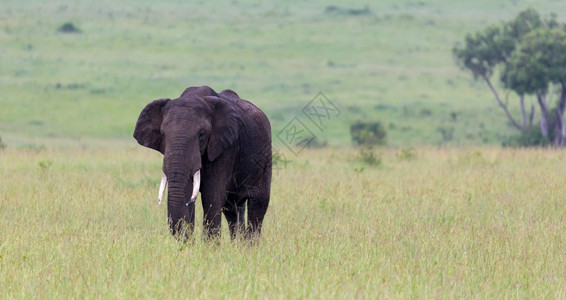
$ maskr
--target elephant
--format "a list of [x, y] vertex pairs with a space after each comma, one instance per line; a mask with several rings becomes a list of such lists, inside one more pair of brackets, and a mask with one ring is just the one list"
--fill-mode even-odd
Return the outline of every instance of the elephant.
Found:
[[[194, 233], [195, 201], [200, 190], [204, 215], [203, 222], [205, 238], [220, 237], [221, 219], [222, 212], [227, 220], [232, 240], [241, 234], [248, 238], [260, 236], [263, 222], [270, 198], [272, 167], [271, 125], [266, 115], [252, 103], [242, 99], [233, 90], [224, 90], [218, 93], [208, 86], [188, 87], [177, 99], [162, 98], [152, 101], [142, 110], [136, 124], [133, 136], [140, 145], [156, 150], [163, 154], [162, 177], [158, 198], [160, 203], [165, 188], [168, 184], [167, 216], [170, 232], [174, 236], [186, 239]], [[244, 221], [246, 206], [248, 211], [247, 227]]]

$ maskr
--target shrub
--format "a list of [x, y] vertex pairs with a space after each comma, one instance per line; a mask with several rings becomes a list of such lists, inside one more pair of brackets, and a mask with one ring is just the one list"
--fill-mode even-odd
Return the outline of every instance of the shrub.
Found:
[[442, 126], [437, 128], [437, 131], [441, 134], [443, 143], [447, 143], [453, 140], [454, 134], [454, 128], [452, 127], [446, 127]]
[[372, 146], [364, 146], [359, 149], [359, 153], [358, 160], [364, 164], [366, 165], [373, 166], [377, 166], [381, 165], [382, 161], [381, 157], [377, 154], [375, 152]]
[[76, 27], [73, 23], [69, 22], [68, 22], [66, 23], [65, 23], [58, 28], [58, 31], [62, 33], [79, 33], [82, 31]]
[[555, 134], [554, 130], [558, 120], [557, 118], [556, 107], [549, 112], [547, 119], [548, 125], [548, 138], [546, 138], [542, 135], [540, 125], [532, 125], [525, 129], [523, 131], [521, 134], [512, 136], [502, 142], [502, 146], [507, 147], [545, 147], [550, 145], [554, 140]]
[[411, 160], [415, 158], [416, 158], [416, 153], [415, 148], [411, 147], [407, 148], [401, 148], [398, 153], [397, 156], [399, 160]]
[[328, 14], [332, 14], [350, 16], [354, 16], [371, 15], [372, 13], [368, 6], [367, 5], [363, 7], [365, 8], [349, 8], [334, 6], [327, 6], [325, 9], [325, 13]]
[[[507, 147], [543, 147], [549, 145], [549, 140], [544, 137], [541, 132], [540, 126], [536, 125], [532, 125], [525, 129], [522, 134], [512, 136], [502, 142], [502, 146]], [[553, 132], [551, 129], [549, 133], [549, 138], [553, 138]]]
[[450, 113], [451, 121], [456, 122], [458, 118], [459, 114], [458, 112], [454, 111], [453, 111]]
[[379, 122], [368, 122], [358, 121], [350, 126], [350, 131], [352, 139], [355, 145], [385, 145], [387, 133], [385, 127]]
[[425, 108], [423, 108], [420, 112], [421, 116], [432, 116], [433, 113], [432, 110]]
[[285, 154], [281, 152], [277, 149], [273, 149], [272, 156], [272, 165], [274, 170], [281, 170], [287, 167], [287, 164], [291, 162], [292, 161], [288, 160]]
[[1, 136], [0, 139], [0, 150], [2, 150], [6, 148], [6, 144], [3, 142]]
[[39, 167], [43, 170], [47, 170], [53, 165], [53, 161], [49, 159], [45, 159], [47, 160], [40, 160], [38, 163]]

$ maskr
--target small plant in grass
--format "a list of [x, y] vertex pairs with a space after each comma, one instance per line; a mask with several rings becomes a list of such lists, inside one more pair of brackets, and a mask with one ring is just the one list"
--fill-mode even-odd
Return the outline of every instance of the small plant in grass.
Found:
[[2, 150], [6, 148], [6, 144], [3, 142], [1, 136], [0, 139], [0, 150]]
[[276, 150], [272, 152], [272, 161], [273, 169], [280, 170], [286, 168], [287, 166], [291, 161], [286, 158], [285, 154], [284, 154], [279, 151]]
[[359, 147], [358, 160], [361, 162], [365, 165], [372, 166], [380, 166], [382, 162], [382, 160], [379, 154], [377, 154], [372, 146], [364, 146], [360, 148]]
[[398, 153], [397, 156], [399, 160], [404, 160], [408, 161], [409, 160], [414, 160], [412, 159], [416, 158], [416, 152], [415, 148], [411, 147], [407, 147], [409, 148], [401, 148]]
[[47, 170], [53, 165], [53, 161], [49, 159], [43, 159], [45, 160], [40, 160], [38, 163], [39, 167], [43, 170]]

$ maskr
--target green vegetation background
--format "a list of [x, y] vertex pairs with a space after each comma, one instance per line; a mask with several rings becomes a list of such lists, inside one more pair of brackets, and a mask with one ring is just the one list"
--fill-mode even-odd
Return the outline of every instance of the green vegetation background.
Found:
[[[351, 145], [348, 125], [357, 120], [378, 120], [388, 128], [388, 145], [401, 146], [449, 144], [457, 146], [491, 144], [499, 144], [502, 138], [514, 133], [486, 87], [456, 66], [451, 53], [452, 47], [463, 40], [466, 33], [479, 30], [490, 24], [510, 19], [526, 7], [533, 7], [543, 15], [566, 10], [566, 1], [381, 1], [367, 5], [368, 1], [285, 1], [217, 1], [213, 2], [155, 1], [20, 1], [5, 0], [0, 7], [0, 135], [8, 146], [51, 140], [130, 139], [138, 113], [150, 100], [163, 97], [176, 98], [186, 86], [209, 85], [217, 90], [229, 88], [261, 107], [271, 119], [274, 133], [282, 129], [321, 90], [342, 110], [340, 116], [331, 121], [317, 136], [331, 145]], [[70, 22], [80, 29], [80, 33], [66, 34], [56, 31], [64, 22]], [[519, 114], [519, 106], [511, 105], [513, 112]], [[517, 99], [509, 95], [510, 104]]]

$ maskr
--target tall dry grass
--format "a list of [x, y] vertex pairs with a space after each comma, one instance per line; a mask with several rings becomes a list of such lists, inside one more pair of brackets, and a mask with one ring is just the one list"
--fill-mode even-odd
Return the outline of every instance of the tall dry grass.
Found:
[[161, 158], [158, 154], [142, 148], [122, 147], [115, 149], [9, 149], [0, 152], [0, 298], [179, 298], [400, 298], [465, 297], [490, 298], [566, 298], [565, 244], [566, 193], [563, 172], [566, 167], [566, 153], [548, 150], [466, 149], [413, 149], [410, 156], [403, 150], [387, 149], [375, 150], [382, 163], [375, 168], [358, 161], [358, 150], [307, 150], [282, 169], [275, 172], [271, 203], [260, 243], [255, 245], [229, 240], [225, 224], [219, 245], [202, 241], [202, 208], [197, 211], [197, 228], [194, 240], [187, 244], [178, 243], [169, 235], [165, 221], [166, 205], [157, 205], [156, 195], [160, 177]]

